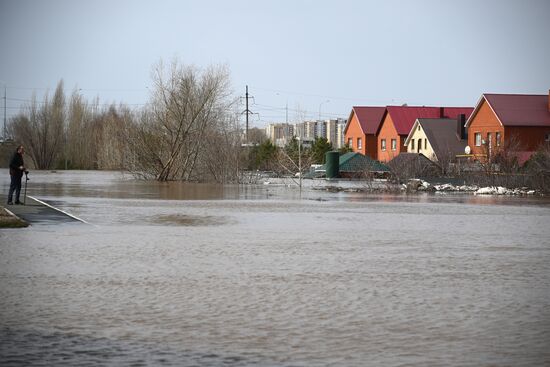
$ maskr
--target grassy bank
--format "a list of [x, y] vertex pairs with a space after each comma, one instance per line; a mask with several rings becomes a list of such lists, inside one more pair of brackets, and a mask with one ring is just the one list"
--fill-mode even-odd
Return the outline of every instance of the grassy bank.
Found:
[[14, 215], [13, 215], [7, 211], [4, 207], [0, 206], [0, 228], [16, 228], [27, 227], [28, 223]]

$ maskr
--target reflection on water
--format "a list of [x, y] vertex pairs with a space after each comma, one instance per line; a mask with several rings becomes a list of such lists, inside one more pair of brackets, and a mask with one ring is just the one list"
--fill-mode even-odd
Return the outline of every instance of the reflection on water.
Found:
[[35, 225], [25, 230], [0, 230], [0, 365], [74, 365], [267, 366], [357, 366], [374, 365], [541, 366], [550, 364], [550, 207], [545, 200], [518, 198], [490, 198], [465, 195], [371, 195], [304, 190], [301, 201], [298, 190], [272, 185], [253, 187], [162, 184], [131, 181], [114, 173], [75, 172], [51, 174], [33, 173], [32, 194], [48, 200], [94, 225]]
[[[360, 192], [332, 192], [318, 189], [324, 185], [324, 181], [303, 180], [304, 188], [301, 193], [293, 180], [272, 180], [263, 184], [254, 185], [214, 184], [201, 184], [177, 182], [161, 182], [136, 180], [130, 175], [117, 172], [91, 171], [33, 171], [30, 175], [28, 194], [55, 200], [61, 197], [72, 197], [130, 199], [191, 200], [300, 200], [358, 202], [393, 202], [448, 203], [518, 205], [550, 205], [550, 197], [521, 197], [444, 193], [422, 193], [410, 194], [380, 193], [368, 194]], [[369, 186], [360, 182], [345, 182], [331, 181], [330, 186], [342, 185], [365, 190]], [[9, 177], [7, 169], [0, 169], [0, 174], [4, 179], [0, 181], [0, 186], [5, 193], [9, 187]]]

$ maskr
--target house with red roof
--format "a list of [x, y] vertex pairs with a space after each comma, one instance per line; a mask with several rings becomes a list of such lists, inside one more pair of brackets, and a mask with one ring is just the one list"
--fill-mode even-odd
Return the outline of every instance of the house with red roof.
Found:
[[544, 143], [550, 143], [550, 90], [548, 95], [498, 94], [483, 94], [466, 124], [468, 132], [468, 144], [471, 154], [477, 159], [482, 160], [507, 146], [516, 152], [521, 164], [529, 158], [531, 154], [535, 151]]
[[424, 118], [437, 119], [457, 119], [459, 115], [463, 114], [468, 118], [474, 109], [470, 107], [445, 107], [387, 106], [381, 123], [376, 134], [377, 136], [377, 160], [384, 162], [388, 162], [402, 152], [407, 152], [405, 142], [416, 120]]
[[386, 107], [355, 106], [353, 107], [344, 130], [344, 143], [348, 145], [354, 152], [357, 152], [376, 160], [378, 151], [377, 148], [377, 139], [376, 135], [385, 113]]

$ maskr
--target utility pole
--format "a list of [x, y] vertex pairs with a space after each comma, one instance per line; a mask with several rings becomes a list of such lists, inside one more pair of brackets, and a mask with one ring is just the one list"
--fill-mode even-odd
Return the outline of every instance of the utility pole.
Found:
[[248, 135], [249, 127], [249, 115], [254, 114], [249, 110], [249, 106], [248, 102], [249, 98], [253, 98], [254, 97], [250, 97], [248, 91], [248, 85], [246, 85], [246, 91], [245, 96], [246, 102], [246, 109], [242, 113], [246, 115], [246, 145], [248, 145], [249, 141]]
[[7, 87], [5, 83], [4, 86], [4, 112], [3, 131], [3, 140], [6, 141], [6, 119], [7, 101]]

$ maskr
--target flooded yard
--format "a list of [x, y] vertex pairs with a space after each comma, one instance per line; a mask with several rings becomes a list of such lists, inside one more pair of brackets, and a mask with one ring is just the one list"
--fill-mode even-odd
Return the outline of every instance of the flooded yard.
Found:
[[[30, 174], [29, 193], [85, 220], [88, 224], [37, 224], [25, 229], [0, 230], [0, 365], [78, 365], [259, 366], [403, 366], [408, 365], [495, 366], [540, 366], [550, 364], [550, 201], [541, 198], [477, 197], [470, 195], [371, 195], [359, 193], [334, 193], [276, 185], [243, 186], [142, 182], [111, 172], [38, 172]], [[2, 190], [8, 191], [7, 171], [2, 170]]]

